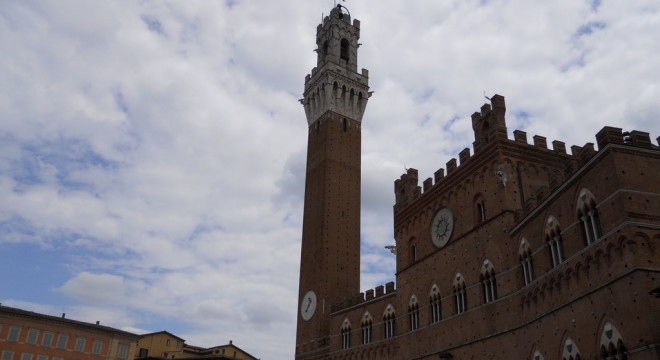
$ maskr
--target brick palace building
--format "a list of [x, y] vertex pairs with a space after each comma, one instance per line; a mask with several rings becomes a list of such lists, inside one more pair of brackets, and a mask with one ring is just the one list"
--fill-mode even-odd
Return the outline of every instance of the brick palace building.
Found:
[[545, 137], [535, 135], [530, 145], [525, 132], [515, 131], [509, 140], [505, 119], [506, 107], [504, 96], [496, 95], [472, 115], [473, 155], [468, 147], [420, 185], [417, 169], [410, 169], [395, 182], [394, 233], [396, 244], [396, 282], [360, 293], [360, 157], [362, 117], [370, 96], [367, 69], [357, 73], [357, 54], [360, 24], [338, 5], [317, 28], [317, 65], [306, 78], [303, 102], [309, 127], [302, 243], [296, 359], [654, 359], [660, 358], [660, 248], [660, 149], [645, 132], [605, 127], [595, 135], [596, 145], [572, 146], [569, 154], [563, 141], [553, 141], [549, 147]]

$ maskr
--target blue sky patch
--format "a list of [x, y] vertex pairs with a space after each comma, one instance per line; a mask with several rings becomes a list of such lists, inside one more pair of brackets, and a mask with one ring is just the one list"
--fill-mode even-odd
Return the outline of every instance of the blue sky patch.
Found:
[[566, 63], [561, 66], [560, 71], [564, 73], [575, 67], [580, 68], [585, 66], [585, 60], [586, 52], [581, 52], [580, 55], [572, 59]]
[[129, 108], [125, 98], [120, 88], [116, 87], [113, 91], [113, 95], [115, 102], [115, 104], [120, 111], [127, 115], [130, 115]]
[[513, 114], [515, 118], [520, 122], [518, 123], [525, 125], [529, 123], [530, 115], [527, 111], [523, 110], [518, 110], [513, 113]]
[[144, 15], [140, 17], [147, 26], [150, 31], [157, 33], [161, 35], [165, 35], [165, 33], [162, 25], [160, 21], [154, 16], [153, 16]]
[[444, 124], [442, 128], [444, 132], [450, 132], [450, 129], [451, 127], [455, 122], [460, 120], [460, 117], [456, 115], [455, 115]]
[[[52, 306], [64, 306], [71, 302], [69, 298], [53, 289], [61, 286], [70, 278], [71, 274], [66, 264], [67, 252], [56, 248], [50, 249], [45, 249], [35, 244], [25, 243], [11, 244], [0, 244], [0, 249], [3, 255], [3, 259], [0, 263], [0, 274], [21, 274], [21, 276], [1, 276], [0, 288], [12, 290], [3, 294], [3, 298], [10, 294], [11, 298], [25, 301], [38, 303], [48, 299], [48, 304]], [[30, 286], [25, 286], [25, 278], [30, 278]]]
[[418, 100], [419, 103], [421, 103], [425, 102], [431, 98], [435, 92], [435, 89], [431, 88], [430, 89], [426, 89], [421, 95]]
[[11, 172], [14, 180], [24, 185], [39, 184], [52, 180], [51, 175], [62, 185], [69, 188], [76, 188], [85, 187], [86, 185], [71, 179], [71, 173], [94, 167], [99, 167], [105, 169], [114, 169], [118, 168], [118, 163], [106, 159], [94, 151], [87, 142], [75, 139], [59, 139], [27, 144], [22, 147], [22, 155], [20, 159], [14, 162]]
[[602, 22], [590, 22], [585, 25], [584, 25], [579, 28], [578, 29], [574, 35], [574, 37], [578, 37], [591, 35], [594, 31], [599, 30], [606, 28], [606, 24]]

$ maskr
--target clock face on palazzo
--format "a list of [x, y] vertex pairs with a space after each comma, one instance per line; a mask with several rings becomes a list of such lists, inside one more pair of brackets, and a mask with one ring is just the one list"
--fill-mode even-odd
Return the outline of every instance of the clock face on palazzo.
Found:
[[304, 321], [307, 321], [311, 319], [315, 311], [317, 303], [317, 298], [315, 293], [312, 289], [305, 294], [302, 300], [301, 305], [301, 315]]
[[450, 238], [452, 233], [454, 216], [452, 211], [449, 207], [445, 207], [437, 212], [431, 224], [431, 238], [433, 243], [435, 247], [441, 248], [445, 246]]

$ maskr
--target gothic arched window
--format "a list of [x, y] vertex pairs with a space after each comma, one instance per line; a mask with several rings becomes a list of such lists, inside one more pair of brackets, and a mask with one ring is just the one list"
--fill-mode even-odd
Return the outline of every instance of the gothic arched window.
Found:
[[627, 359], [627, 349], [624, 344], [622, 336], [616, 327], [609, 322], [604, 325], [601, 335], [600, 346], [601, 352], [600, 350], [601, 359], [609, 360], [610, 359], [623, 360]]
[[533, 355], [532, 359], [535, 360], [544, 360], [544, 356], [538, 351], [540, 350], [536, 350]]
[[520, 243], [519, 250], [519, 255], [523, 272], [524, 286], [528, 285], [534, 280], [534, 276], [532, 258], [532, 253], [531, 248], [527, 242], [525, 238], [523, 238]]
[[582, 230], [586, 245], [588, 246], [596, 242], [602, 235], [602, 234], [599, 216], [596, 206], [595, 198], [591, 192], [586, 189], [582, 189], [578, 198], [577, 211], [578, 216], [582, 224]]
[[495, 272], [493, 266], [487, 258], [483, 264], [481, 270], [480, 277], [482, 282], [483, 288], [483, 293], [484, 303], [488, 303], [494, 301], [497, 297], [497, 290]]
[[561, 234], [561, 230], [559, 226], [558, 221], [552, 216], [550, 216], [547, 222], [545, 235], [550, 251], [553, 267], [557, 267], [561, 263], [564, 261], [563, 244], [563, 240]]
[[409, 304], [410, 327], [411, 332], [412, 331], [417, 330], [419, 327], [419, 307], [417, 299], [415, 295], [412, 295]]
[[581, 359], [581, 356], [579, 348], [577, 346], [570, 337], [565, 340], [562, 353], [562, 360], [576, 360]]
[[467, 299], [465, 281], [461, 273], [457, 273], [454, 280], [454, 293], [455, 297], [456, 313], [460, 314], [466, 311], [467, 307]]
[[395, 336], [395, 314], [393, 306], [389, 303], [383, 316], [384, 324], [384, 336], [386, 339], [391, 338]]
[[434, 283], [429, 294], [430, 298], [431, 310], [431, 322], [434, 323], [438, 322], [442, 319], [441, 308], [441, 298], [438, 286]]
[[351, 345], [350, 344], [351, 324], [347, 317], [343, 322], [341, 330], [342, 340], [342, 349], [349, 349]]
[[372, 327], [373, 321], [371, 315], [367, 312], [366, 312], [363, 317], [362, 322], [362, 344], [367, 344], [371, 342], [372, 338]]

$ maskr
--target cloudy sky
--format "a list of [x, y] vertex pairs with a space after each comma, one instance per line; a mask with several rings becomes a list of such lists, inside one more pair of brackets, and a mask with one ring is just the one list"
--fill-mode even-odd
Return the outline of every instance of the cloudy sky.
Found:
[[[315, 27], [333, 6], [333, 0], [40, 1], [0, 0], [0, 269], [0, 302], [5, 305], [87, 321], [139, 332], [167, 330], [200, 347], [233, 343], [263, 359], [291, 359], [294, 351], [307, 123], [300, 103], [305, 76], [315, 64]], [[568, 147], [595, 141], [594, 134], [605, 125], [650, 132], [652, 140], [660, 135], [660, 3], [656, 0], [407, 0], [349, 0], [342, 3], [363, 23], [358, 66], [370, 69], [371, 98], [362, 123], [362, 290], [394, 280], [394, 257], [383, 247], [392, 243], [393, 181], [409, 167], [418, 168], [423, 180], [472, 143], [470, 116], [494, 93], [506, 96], [509, 137], [515, 129], [565, 142]]]

